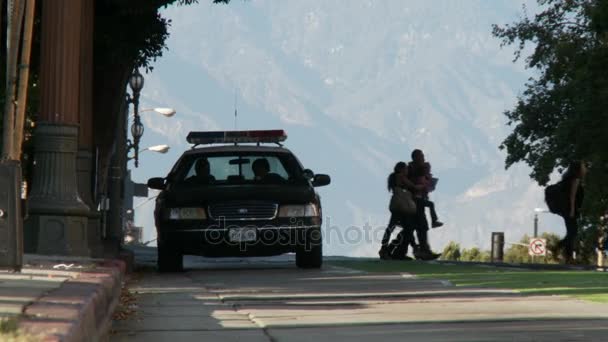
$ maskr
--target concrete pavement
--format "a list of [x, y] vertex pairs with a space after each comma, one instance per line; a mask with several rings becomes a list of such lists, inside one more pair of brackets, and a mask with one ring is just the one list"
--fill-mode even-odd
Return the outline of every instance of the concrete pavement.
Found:
[[[252, 259], [219, 259], [187, 258], [187, 273], [160, 275], [147, 271], [138, 282], [130, 285], [131, 290], [138, 293], [138, 313], [133, 320], [114, 322], [112, 341], [354, 341], [367, 341], [378, 339], [385, 341], [608, 341], [608, 305], [591, 303], [559, 296], [525, 296], [513, 291], [456, 287], [443, 280], [422, 280], [408, 274], [368, 274], [347, 269], [328, 267], [321, 270], [297, 270], [289, 257]], [[144, 264], [151, 259], [149, 254], [143, 258]]]
[[57, 341], [92, 341], [107, 340], [112, 314], [118, 302], [126, 265], [121, 261], [63, 257], [53, 257], [33, 255], [25, 255], [23, 269], [19, 274], [0, 270], [0, 317], [4, 323], [0, 333], [0, 340], [8, 340], [17, 336], [22, 339], [29, 340], [24, 336], [29, 336], [30, 340]]

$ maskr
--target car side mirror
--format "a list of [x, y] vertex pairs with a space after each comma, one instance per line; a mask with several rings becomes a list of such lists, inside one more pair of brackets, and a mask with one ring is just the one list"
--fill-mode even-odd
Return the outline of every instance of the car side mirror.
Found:
[[309, 169], [304, 169], [302, 173], [303, 177], [308, 180], [312, 180], [315, 176], [313, 171]]
[[315, 187], [319, 187], [328, 185], [331, 183], [331, 179], [329, 175], [322, 174], [318, 174], [314, 176], [313, 185]]
[[160, 177], [155, 177], [157, 178], [152, 178], [148, 180], [147, 185], [149, 188], [159, 190], [164, 190], [166, 186], [165, 183], [165, 179]]

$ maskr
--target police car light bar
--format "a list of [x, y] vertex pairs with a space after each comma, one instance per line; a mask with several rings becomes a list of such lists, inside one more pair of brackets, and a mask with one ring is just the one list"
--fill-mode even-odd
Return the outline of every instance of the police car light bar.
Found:
[[231, 143], [279, 143], [285, 141], [287, 137], [285, 130], [256, 130], [254, 131], [216, 131], [194, 132], [190, 132], [187, 137], [187, 142], [196, 145], [210, 144]]

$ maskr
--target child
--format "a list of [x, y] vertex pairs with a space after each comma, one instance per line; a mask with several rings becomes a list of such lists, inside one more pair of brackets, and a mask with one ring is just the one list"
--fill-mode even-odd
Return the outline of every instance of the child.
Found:
[[429, 200], [429, 193], [435, 190], [438, 179], [432, 177], [430, 164], [424, 160], [424, 154], [419, 150], [414, 150], [412, 153], [412, 157], [413, 161], [409, 164], [410, 176], [415, 184], [419, 185], [423, 185], [423, 190], [419, 191], [417, 194], [419, 198], [419, 203], [430, 209], [431, 219], [432, 220], [431, 227], [436, 228], [443, 226], [443, 223], [438, 220], [438, 217], [435, 209], [434, 202]]

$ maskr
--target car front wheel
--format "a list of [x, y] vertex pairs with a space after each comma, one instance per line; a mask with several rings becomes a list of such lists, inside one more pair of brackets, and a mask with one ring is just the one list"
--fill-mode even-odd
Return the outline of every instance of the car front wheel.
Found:
[[157, 252], [157, 267], [159, 272], [179, 272], [183, 271], [183, 257], [182, 253], [162, 240], [159, 239], [158, 243]]
[[321, 268], [323, 259], [322, 250], [322, 245], [320, 242], [317, 244], [313, 244], [298, 246], [296, 253], [296, 265], [297, 267], [306, 269]]

